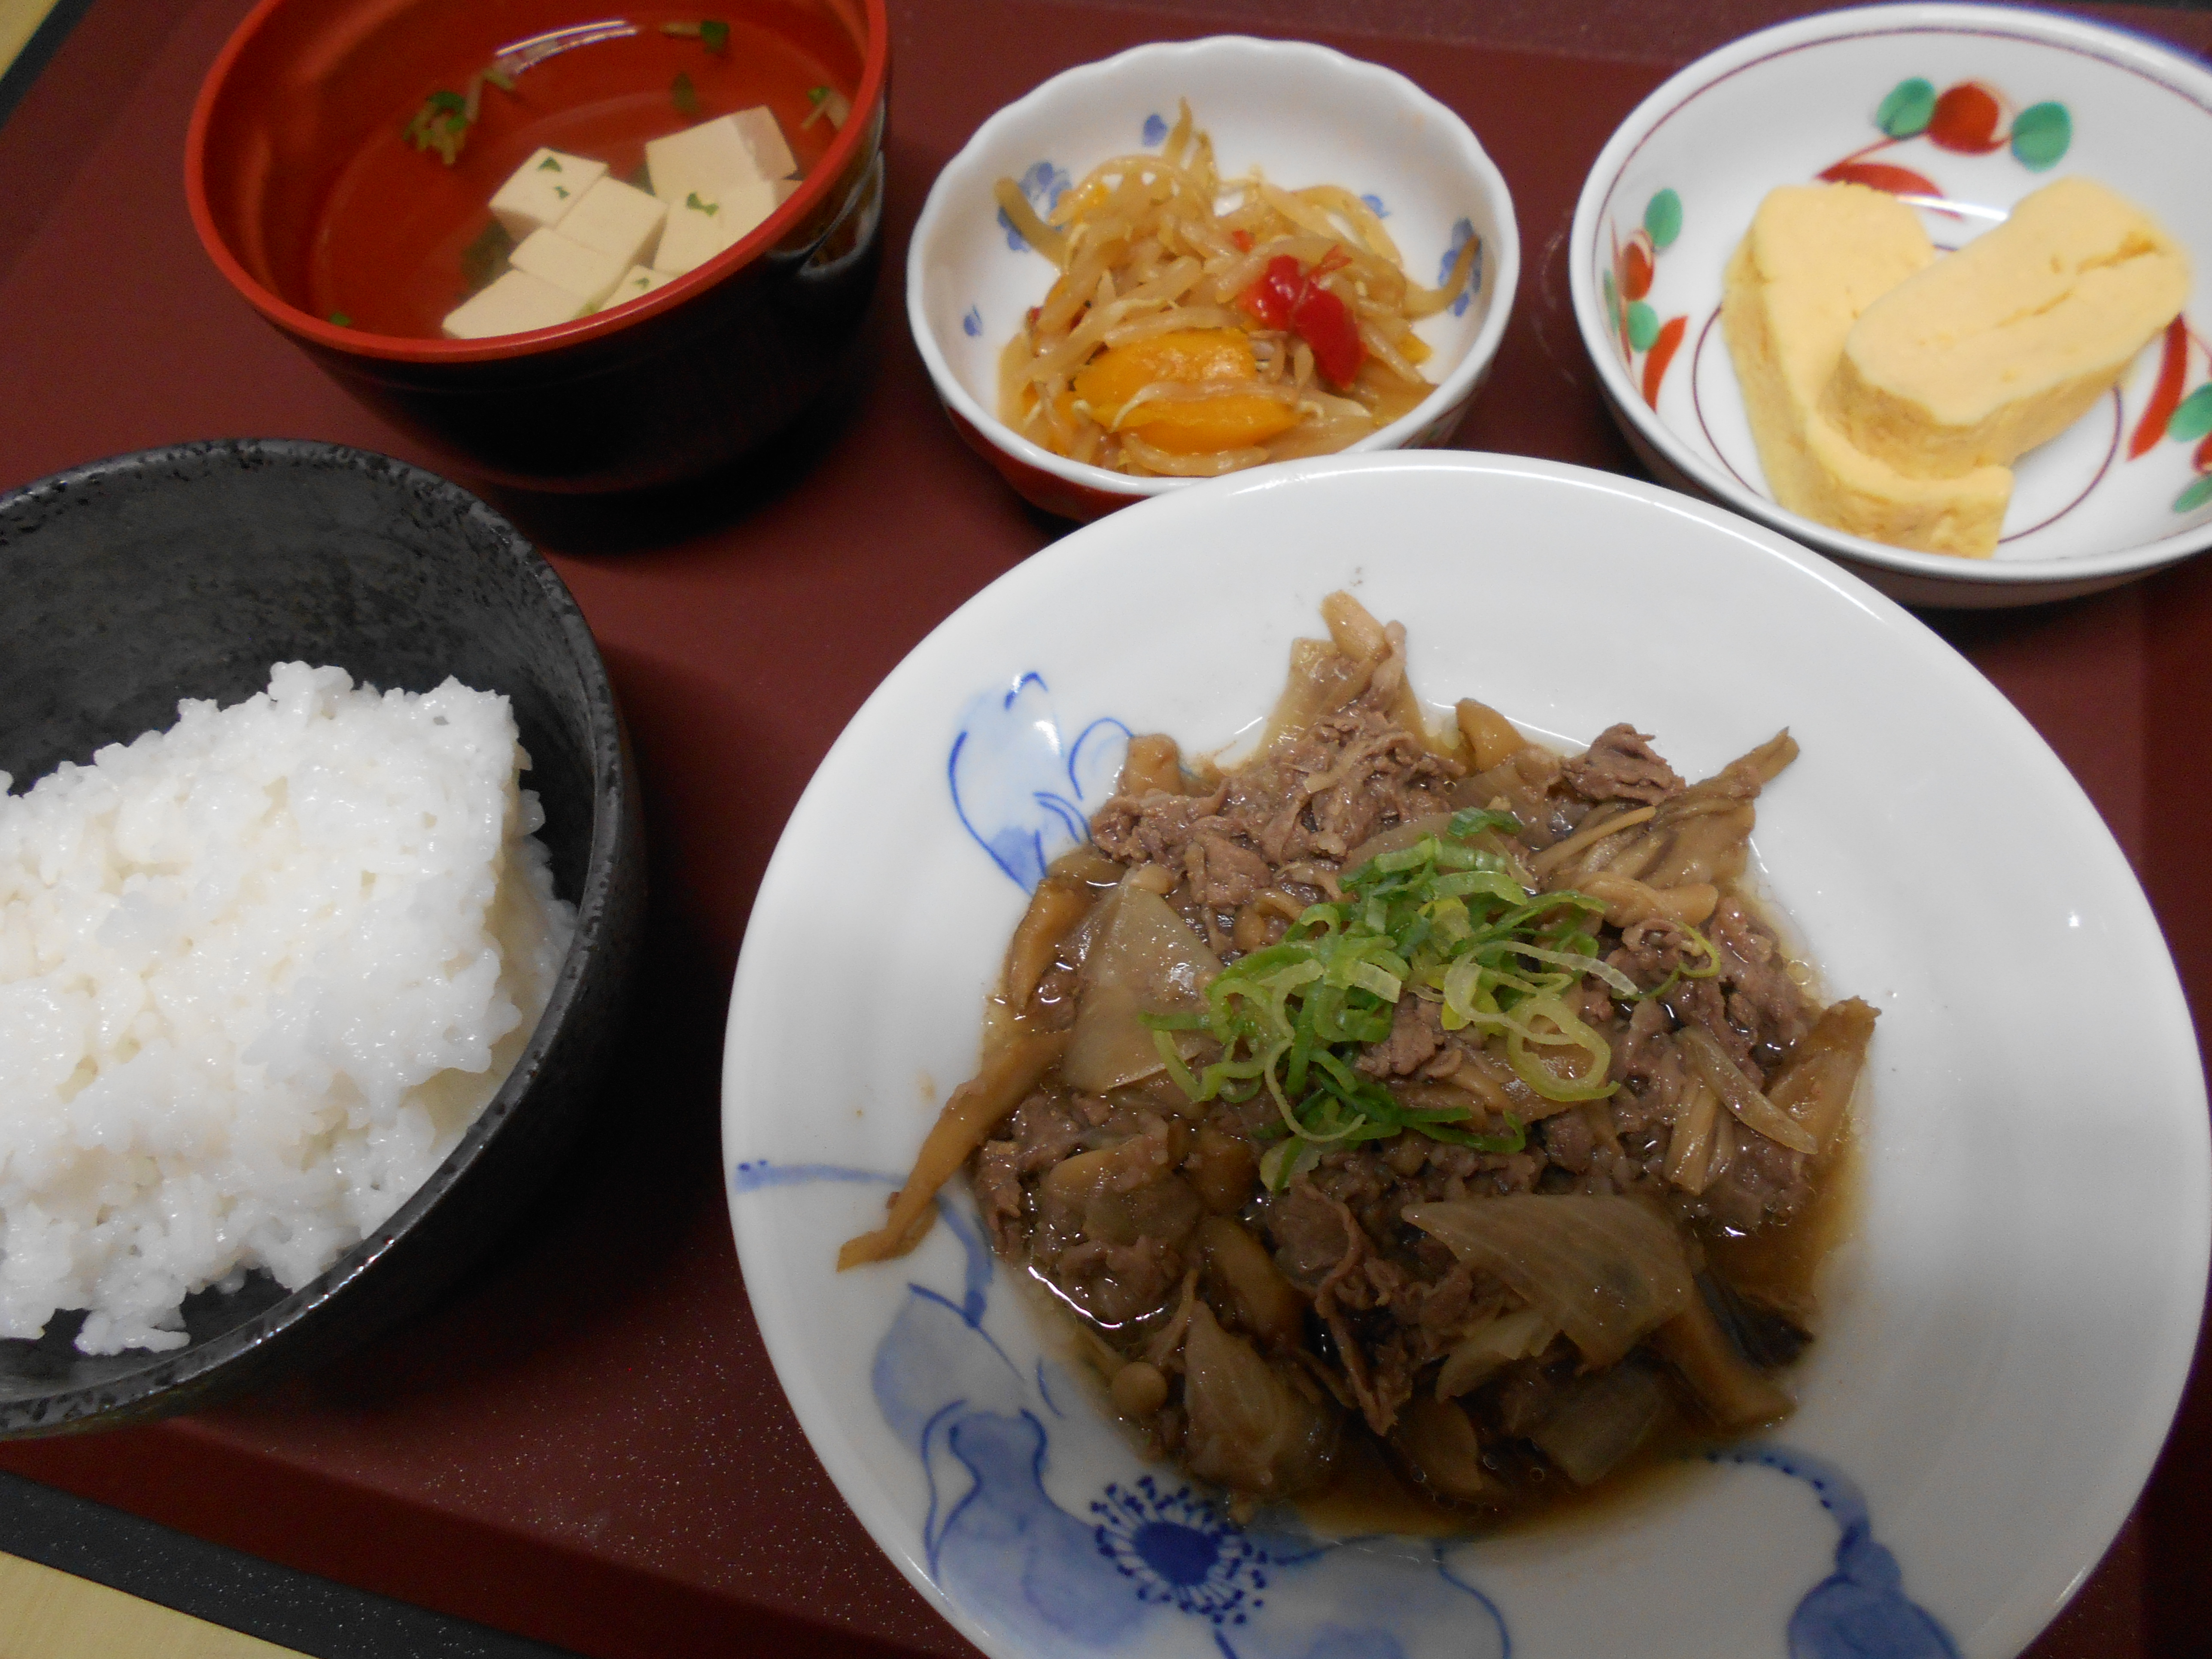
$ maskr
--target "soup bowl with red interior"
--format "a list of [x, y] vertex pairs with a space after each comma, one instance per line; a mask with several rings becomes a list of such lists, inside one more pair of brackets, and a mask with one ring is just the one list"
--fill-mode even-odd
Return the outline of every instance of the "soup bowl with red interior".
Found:
[[[763, 0], [723, 21], [647, 6], [614, 18], [580, 0], [482, 0], [462, 9], [427, 0], [263, 0], [223, 48], [198, 95], [186, 140], [185, 182], [191, 215], [210, 258], [246, 301], [372, 410], [499, 483], [546, 492], [607, 491], [655, 486], [710, 472], [773, 436], [833, 389], [853, 352], [879, 264], [889, 32], [884, 0]], [[631, 300], [516, 331], [447, 338], [446, 323], [459, 307], [505, 275], [530, 220], [492, 213], [491, 198], [545, 150], [605, 165], [605, 177], [650, 193], [646, 144], [718, 118], [765, 107], [793, 164], [772, 185], [779, 202], [749, 233]]]

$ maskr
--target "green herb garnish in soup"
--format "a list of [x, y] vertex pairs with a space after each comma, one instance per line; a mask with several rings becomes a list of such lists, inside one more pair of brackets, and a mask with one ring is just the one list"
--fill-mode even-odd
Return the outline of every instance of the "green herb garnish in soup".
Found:
[[697, 21], [668, 21], [659, 25], [661, 33], [672, 37], [698, 39], [708, 52], [720, 55], [726, 52], [730, 36], [730, 25], [723, 20], [708, 19]]
[[[824, 65], [767, 15], [667, 21], [613, 19], [516, 42], [488, 65], [455, 74], [392, 116], [403, 142], [373, 145], [347, 180], [318, 240], [307, 307], [318, 316], [342, 311], [370, 332], [476, 339], [547, 328], [641, 298], [723, 253], [756, 231], [799, 186], [835, 138], [817, 123], [826, 97], [835, 106], [845, 93], [823, 85]], [[398, 250], [386, 220], [350, 205], [399, 198], [419, 204], [404, 232], [424, 246]], [[448, 210], [453, 185], [423, 185], [422, 167], [451, 168], [463, 185], [460, 205]]]

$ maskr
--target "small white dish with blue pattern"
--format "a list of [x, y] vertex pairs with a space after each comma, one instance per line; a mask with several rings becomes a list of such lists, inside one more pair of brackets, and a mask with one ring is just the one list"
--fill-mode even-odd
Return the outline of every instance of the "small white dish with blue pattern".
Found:
[[1504, 333], [1520, 270], [1518, 234], [1506, 183], [1463, 119], [1400, 74], [1316, 45], [1229, 36], [1146, 46], [1060, 74], [991, 117], [937, 177], [913, 234], [907, 271], [908, 319], [920, 351], [945, 407], [1019, 466], [1120, 501], [1176, 491], [1197, 479], [1135, 477], [1061, 458], [1017, 435], [998, 420], [998, 361], [1029, 310], [1042, 302], [1057, 272], [1013, 230], [993, 196], [997, 179], [1012, 176], [1042, 214], [1099, 161], [1161, 145], [1184, 99], [1211, 139], [1224, 179], [1258, 170], [1286, 188], [1335, 183], [1362, 195], [1384, 221], [1416, 283], [1438, 284], [1470, 235], [1482, 241], [1469, 294], [1416, 330], [1436, 353], [1423, 368], [1437, 388], [1407, 416], [1352, 446], [1356, 452], [1412, 447], [1445, 441], [1486, 374]]

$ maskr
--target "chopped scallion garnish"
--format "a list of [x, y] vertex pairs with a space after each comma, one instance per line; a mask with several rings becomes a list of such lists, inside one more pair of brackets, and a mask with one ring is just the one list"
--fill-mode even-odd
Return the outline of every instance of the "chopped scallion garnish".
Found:
[[416, 150], [435, 150], [448, 167], [455, 164], [465, 139], [469, 119], [466, 97], [448, 89], [437, 89], [429, 94], [420, 108], [404, 130], [404, 136]]
[[[1577, 1014], [1571, 1001], [1585, 974], [1626, 995], [1638, 988], [1598, 956], [1595, 931], [1603, 903], [1577, 892], [1536, 893], [1522, 884], [1516, 859], [1497, 839], [1521, 827], [1510, 814], [1473, 810], [1456, 813], [1444, 833], [1370, 860], [1342, 878], [1342, 900], [1310, 906], [1278, 943], [1254, 951], [1224, 969], [1207, 987], [1205, 1013], [1145, 1017], [1173, 1079], [1193, 1101], [1250, 1099], [1264, 1087], [1277, 1105], [1282, 1142], [1262, 1160], [1267, 1184], [1278, 1191], [1325, 1150], [1408, 1132], [1489, 1152], [1516, 1152], [1526, 1143], [1522, 1124], [1508, 1114], [1503, 1133], [1477, 1133], [1478, 1108], [1417, 1109], [1404, 1105], [1382, 1083], [1356, 1070], [1360, 1048], [1389, 1037], [1397, 1004], [1409, 994], [1437, 1005], [1443, 1028], [1500, 1038], [1508, 1063], [1533, 1091], [1552, 1101], [1583, 1101], [1611, 1095], [1609, 1044]], [[1221, 1056], [1194, 1077], [1176, 1048], [1172, 1032], [1202, 1028], [1220, 1044]]]
[[840, 128], [851, 113], [850, 102], [842, 94], [829, 85], [820, 85], [810, 88], [805, 95], [812, 107], [800, 123], [801, 131], [811, 125], [817, 120], [827, 119], [833, 128]]
[[[467, 131], [479, 118], [482, 87], [487, 82], [511, 94], [515, 88], [514, 78], [498, 61], [471, 76], [465, 94], [442, 88], [432, 91], [403, 131], [404, 137], [416, 150], [435, 150], [448, 167], [455, 164], [466, 140]], [[549, 158], [540, 167], [558, 166]]]
[[707, 50], [718, 54], [726, 52], [730, 34], [730, 26], [726, 21], [707, 18], [697, 21], [678, 21], [663, 22], [659, 27], [662, 33], [672, 37], [700, 40]]

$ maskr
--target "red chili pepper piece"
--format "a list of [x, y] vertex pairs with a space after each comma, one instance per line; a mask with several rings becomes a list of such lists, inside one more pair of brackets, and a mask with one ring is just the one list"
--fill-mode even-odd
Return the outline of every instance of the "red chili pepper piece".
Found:
[[[1339, 387], [1350, 384], [1367, 354], [1350, 311], [1338, 296], [1317, 284], [1292, 256], [1280, 255], [1271, 260], [1262, 275], [1237, 299], [1240, 307], [1266, 327], [1292, 330], [1308, 343], [1323, 377]], [[1321, 273], [1337, 267], [1325, 258], [1315, 270]]]
[[1325, 379], [1340, 387], [1348, 385], [1357, 374], [1366, 352], [1350, 311], [1337, 295], [1323, 288], [1310, 283], [1291, 313], [1291, 325], [1313, 350], [1316, 364]]
[[1251, 232], [1240, 228], [1231, 232], [1231, 240], [1241, 251], [1249, 252], [1254, 245], [1254, 238]]
[[1279, 255], [1271, 260], [1261, 276], [1238, 298], [1239, 306], [1267, 328], [1281, 329], [1290, 326], [1292, 313], [1308, 285], [1297, 260], [1293, 256]]

